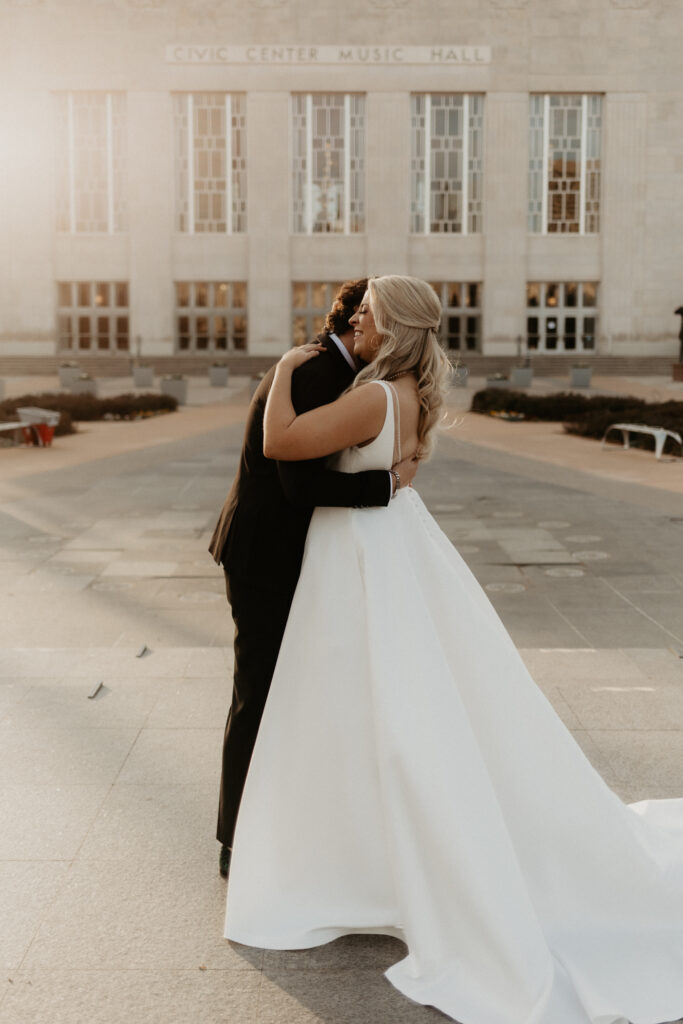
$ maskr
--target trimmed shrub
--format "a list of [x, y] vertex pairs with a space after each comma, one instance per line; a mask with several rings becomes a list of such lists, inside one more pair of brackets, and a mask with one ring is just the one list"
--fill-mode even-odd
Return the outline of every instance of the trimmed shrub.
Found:
[[646, 401], [633, 397], [611, 396], [586, 396], [569, 392], [561, 392], [550, 395], [530, 395], [520, 391], [493, 388], [476, 392], [472, 399], [471, 411], [480, 413], [503, 412], [522, 413], [526, 419], [559, 422], [602, 410], [618, 411], [646, 406]]
[[16, 419], [16, 409], [23, 406], [34, 406], [60, 412], [60, 420], [55, 432], [56, 436], [75, 432], [73, 421], [79, 421], [135, 419], [166, 412], [176, 411], [177, 401], [170, 396], [153, 393], [137, 394], [124, 394], [108, 398], [98, 398], [88, 395], [53, 393], [30, 394], [6, 400], [0, 403], [0, 419], [6, 422]]
[[[660, 426], [683, 435], [683, 402], [648, 403], [642, 399], [629, 396], [586, 396], [563, 392], [546, 396], [529, 395], [518, 391], [487, 389], [473, 395], [471, 410], [480, 413], [511, 413], [518, 414], [529, 420], [563, 422], [564, 431], [579, 436], [602, 439], [607, 428], [616, 421], [655, 427]], [[652, 449], [655, 441], [646, 435], [632, 434], [630, 441], [632, 447]], [[667, 439], [664, 452], [680, 455], [680, 447], [672, 439]], [[608, 443], [623, 444], [621, 434], [614, 431], [608, 438]]]
[[108, 418], [117, 419], [135, 419], [161, 413], [176, 411], [179, 402], [173, 397], [165, 394], [147, 393], [140, 395], [128, 393], [101, 400], [102, 405], [106, 407], [103, 414]]

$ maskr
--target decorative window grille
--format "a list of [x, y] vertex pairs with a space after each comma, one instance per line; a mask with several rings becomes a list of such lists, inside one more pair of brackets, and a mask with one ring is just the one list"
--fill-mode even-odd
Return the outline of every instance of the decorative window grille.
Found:
[[60, 351], [101, 352], [129, 351], [129, 290], [127, 282], [82, 282], [57, 282], [58, 300], [58, 340]]
[[241, 233], [246, 231], [246, 97], [242, 94], [208, 93], [183, 93], [174, 95], [176, 189], [176, 230], [185, 233]]
[[176, 352], [212, 352], [245, 351], [247, 347], [247, 285], [243, 282], [175, 282]]
[[594, 351], [596, 346], [598, 307], [598, 285], [594, 282], [568, 282], [540, 283], [527, 283], [527, 349], [536, 351], [557, 352]]
[[306, 234], [331, 232], [349, 234], [363, 231], [365, 226], [365, 96], [357, 94], [336, 94], [309, 93], [292, 95], [292, 143], [293, 232]]
[[319, 282], [292, 282], [292, 327], [293, 341], [295, 345], [304, 344], [314, 339], [324, 328], [325, 317], [331, 308], [335, 296], [341, 287], [341, 283]]
[[441, 302], [443, 311], [440, 328], [440, 341], [445, 349], [458, 351], [479, 351], [481, 347], [481, 306], [482, 284], [477, 282], [439, 282], [431, 284]]
[[57, 230], [71, 233], [111, 233], [124, 231], [126, 224], [124, 180], [126, 159], [125, 140], [125, 95], [121, 93], [75, 92], [56, 94], [57, 116]]
[[411, 97], [411, 231], [415, 233], [477, 233], [482, 231], [483, 171], [483, 131], [484, 97], [478, 94], [416, 94]]
[[569, 233], [582, 234], [598, 233], [600, 229], [602, 95], [547, 95], [530, 96], [529, 183], [528, 226], [531, 233]]

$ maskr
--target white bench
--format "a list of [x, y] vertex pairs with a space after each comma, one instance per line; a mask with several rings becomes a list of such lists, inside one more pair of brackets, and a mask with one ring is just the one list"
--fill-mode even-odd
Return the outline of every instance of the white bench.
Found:
[[666, 440], [669, 436], [678, 443], [683, 450], [683, 441], [679, 433], [660, 427], [651, 427], [640, 424], [617, 423], [609, 426], [605, 432], [602, 441], [602, 446], [604, 446], [609, 432], [613, 430], [621, 430], [623, 438], [623, 449], [630, 449], [630, 432], [639, 433], [655, 437], [655, 450], [656, 458], [660, 460]]
[[22, 431], [26, 443], [30, 443], [26, 439], [26, 431], [29, 431], [35, 439], [35, 443], [40, 444], [39, 435], [37, 430], [34, 425], [19, 421], [12, 422], [0, 422], [0, 433], [12, 432], [14, 443], [19, 445], [18, 432]]
[[[33, 437], [33, 444], [37, 446], [45, 446], [51, 444], [52, 434], [59, 421], [60, 413], [52, 410], [46, 410], [36, 407], [21, 407], [16, 410], [20, 418], [17, 422], [0, 422], [0, 433], [12, 432], [16, 444], [19, 431], [21, 431], [26, 443], [30, 443], [29, 439]], [[40, 428], [50, 428], [49, 434]]]

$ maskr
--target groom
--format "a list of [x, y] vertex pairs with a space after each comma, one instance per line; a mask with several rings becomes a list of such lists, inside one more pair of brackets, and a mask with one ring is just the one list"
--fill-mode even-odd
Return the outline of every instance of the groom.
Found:
[[[217, 838], [221, 844], [220, 873], [226, 878], [238, 809], [249, 764], [301, 566], [308, 527], [315, 506], [362, 507], [387, 506], [396, 488], [411, 483], [419, 463], [408, 459], [394, 467], [395, 473], [381, 470], [347, 474], [326, 469], [324, 459], [301, 462], [276, 462], [263, 456], [263, 417], [275, 370], [273, 366], [260, 383], [249, 407], [239, 468], [208, 549], [225, 571], [227, 595], [235, 625], [233, 694], [225, 730], [218, 816]], [[358, 370], [353, 354], [353, 330], [348, 321], [361, 303], [368, 281], [361, 279], [343, 284], [325, 321], [325, 332], [318, 337], [326, 350], [297, 369], [292, 378], [292, 401], [297, 415], [333, 401], [349, 386]]]

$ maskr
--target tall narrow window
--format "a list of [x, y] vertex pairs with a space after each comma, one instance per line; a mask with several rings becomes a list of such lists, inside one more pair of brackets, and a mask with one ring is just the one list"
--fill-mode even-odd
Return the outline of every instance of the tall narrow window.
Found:
[[176, 230], [185, 233], [240, 233], [246, 231], [246, 97], [242, 94], [208, 93], [184, 93], [174, 95], [176, 190]]
[[411, 97], [411, 231], [415, 233], [476, 233], [482, 230], [483, 159], [483, 130], [484, 96], [477, 94], [416, 94]]
[[292, 99], [292, 151], [293, 231], [299, 233], [347, 233], [363, 232], [365, 225], [365, 96], [356, 94], [293, 94]]
[[125, 230], [125, 95], [121, 93], [75, 92], [57, 94], [57, 230], [72, 233], [113, 233]]
[[584, 234], [597, 233], [600, 229], [602, 99], [601, 95], [560, 95], [532, 95], [530, 99], [529, 184], [528, 225], [531, 233], [565, 233]]

